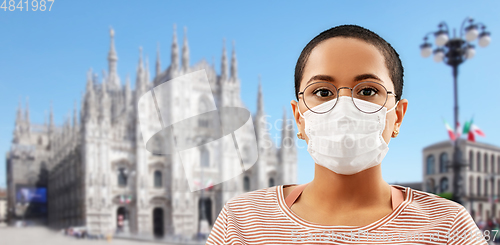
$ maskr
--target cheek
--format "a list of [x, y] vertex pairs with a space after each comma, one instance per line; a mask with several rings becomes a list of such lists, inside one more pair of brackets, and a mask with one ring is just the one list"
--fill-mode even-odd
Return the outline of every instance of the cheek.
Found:
[[386, 142], [387, 143], [389, 143], [390, 139], [391, 139], [392, 133], [394, 129], [395, 115], [394, 113], [391, 113], [386, 116], [385, 128], [382, 134], [382, 136]]

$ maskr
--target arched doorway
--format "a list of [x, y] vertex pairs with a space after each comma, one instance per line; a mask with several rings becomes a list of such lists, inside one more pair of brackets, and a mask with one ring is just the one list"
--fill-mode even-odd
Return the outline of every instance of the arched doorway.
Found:
[[124, 207], [120, 207], [117, 209], [116, 224], [117, 230], [118, 232], [122, 232], [126, 230], [124, 229], [129, 227], [125, 227], [128, 223], [129, 213], [128, 215], [128, 210]]
[[211, 227], [212, 223], [212, 202], [210, 198], [199, 199], [199, 220], [201, 220], [202, 214], [202, 203], [204, 204], [205, 218], [207, 218], [208, 222]]
[[164, 212], [162, 208], [155, 208], [153, 211], [153, 232], [155, 237], [159, 238], [164, 236]]

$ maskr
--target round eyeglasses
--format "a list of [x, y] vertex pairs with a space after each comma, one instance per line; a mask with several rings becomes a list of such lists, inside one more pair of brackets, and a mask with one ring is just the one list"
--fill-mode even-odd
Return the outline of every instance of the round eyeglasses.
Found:
[[[340, 89], [351, 89], [351, 96], [353, 103], [357, 109], [365, 113], [375, 113], [382, 109], [385, 105], [389, 94], [396, 96], [396, 94], [386, 89], [382, 84], [370, 81], [358, 83], [355, 87], [351, 88], [347, 87], [341, 87], [337, 89], [331, 82], [317, 82], [309, 84], [302, 92], [299, 92], [299, 96], [301, 95], [307, 108], [313, 112], [319, 114], [328, 112], [333, 109], [338, 101], [339, 93]], [[357, 99], [373, 103], [381, 107], [372, 107], [368, 108], [362, 105], [354, 99]], [[335, 103], [330, 107], [316, 107], [331, 100], [336, 99]]]

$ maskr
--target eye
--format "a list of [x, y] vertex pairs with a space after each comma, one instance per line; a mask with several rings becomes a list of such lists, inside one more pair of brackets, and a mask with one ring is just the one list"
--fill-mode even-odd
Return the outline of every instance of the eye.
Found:
[[367, 86], [369, 87], [364, 87], [360, 89], [359, 88], [358, 95], [363, 96], [373, 96], [377, 94], [378, 90], [372, 87], [371, 87]]
[[320, 88], [315, 90], [314, 90], [313, 94], [319, 97], [328, 97], [333, 95], [333, 92], [331, 90], [324, 88]]

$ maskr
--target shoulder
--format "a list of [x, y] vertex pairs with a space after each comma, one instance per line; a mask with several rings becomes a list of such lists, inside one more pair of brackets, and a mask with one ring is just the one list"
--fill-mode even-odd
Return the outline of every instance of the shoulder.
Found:
[[409, 197], [410, 202], [403, 212], [401, 217], [411, 222], [411, 226], [418, 228], [426, 228], [434, 231], [439, 236], [445, 234], [444, 238], [448, 242], [445, 244], [482, 244], [487, 245], [486, 239], [475, 236], [481, 233], [471, 216], [464, 206], [458, 203], [431, 193], [407, 188], [411, 194]]
[[244, 193], [234, 197], [228, 200], [226, 204], [229, 208], [245, 206], [264, 206], [272, 204], [276, 204], [277, 200], [277, 189], [280, 186], [272, 186], [274, 187], [269, 187], [256, 190]]
[[409, 207], [414, 210], [422, 214], [426, 214], [430, 219], [439, 219], [454, 220], [458, 213], [463, 211], [467, 212], [464, 207], [460, 204], [448, 199], [439, 196], [435, 194], [422, 191], [418, 190], [411, 189], [412, 196], [410, 197], [412, 200]]
[[281, 186], [273, 186], [252, 191], [241, 194], [232, 198], [227, 201], [224, 207], [230, 216], [239, 217], [247, 216], [252, 217], [258, 215], [262, 215], [277, 214], [279, 207], [277, 195], [277, 189]]

